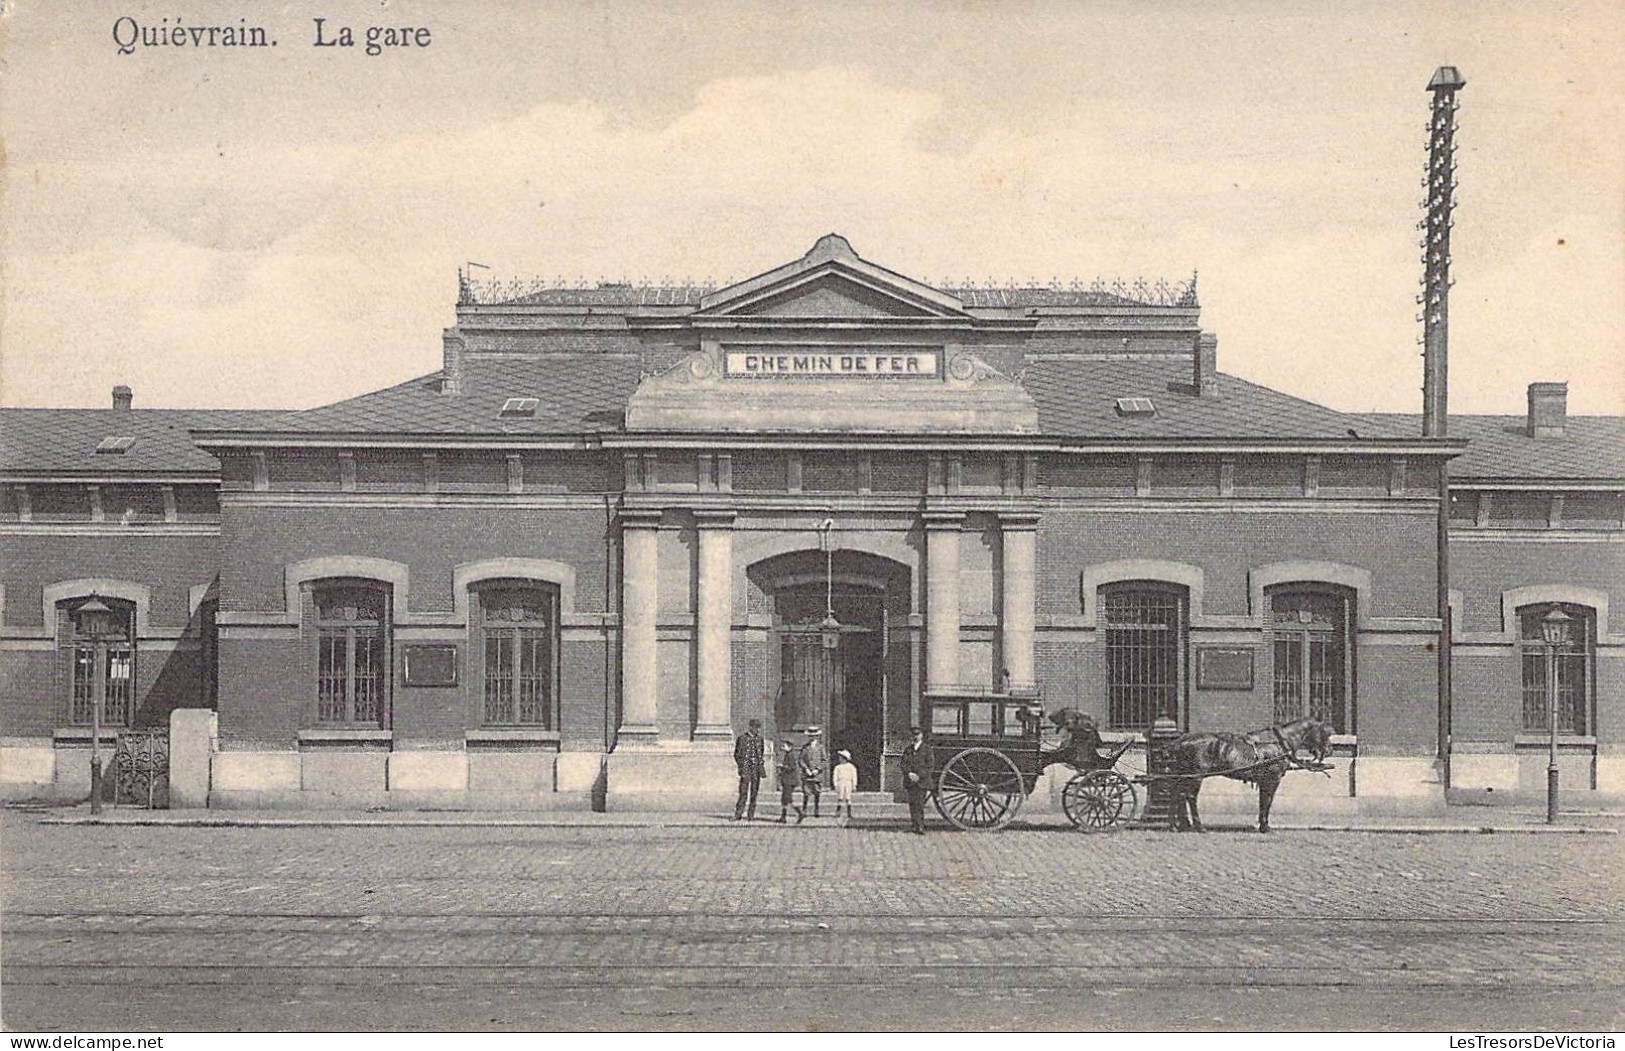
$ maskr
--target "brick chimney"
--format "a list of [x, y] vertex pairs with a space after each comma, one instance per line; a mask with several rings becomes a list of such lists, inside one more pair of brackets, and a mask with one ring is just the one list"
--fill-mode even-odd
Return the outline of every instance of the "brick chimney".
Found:
[[120, 384], [114, 387], [112, 393], [113, 409], [121, 411], [128, 411], [132, 409], [133, 401], [133, 391], [129, 386]]
[[1193, 386], [1195, 394], [1199, 397], [1218, 397], [1218, 388], [1216, 363], [1217, 347], [1217, 334], [1203, 332], [1197, 336], [1193, 368]]
[[1538, 382], [1529, 384], [1527, 392], [1528, 416], [1528, 434], [1532, 437], [1562, 437], [1565, 431], [1567, 382]]
[[460, 395], [463, 390], [464, 369], [463, 360], [464, 343], [460, 332], [454, 328], [445, 330], [443, 336], [443, 351], [444, 355], [443, 370], [440, 392], [445, 395]]

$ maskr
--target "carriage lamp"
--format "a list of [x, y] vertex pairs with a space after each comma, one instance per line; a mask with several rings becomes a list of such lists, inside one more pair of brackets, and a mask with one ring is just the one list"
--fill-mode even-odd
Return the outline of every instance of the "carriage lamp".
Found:
[[[95, 594], [75, 611], [77, 630], [95, 644], [123, 633], [122, 615], [101, 601]], [[91, 791], [91, 813], [100, 814], [102, 807], [102, 766], [100, 752], [100, 717], [103, 700], [99, 690], [93, 690], [91, 699], [92, 727], [90, 771]], [[100, 666], [104, 661], [98, 645], [97, 660]]]
[[1548, 708], [1549, 756], [1547, 772], [1547, 824], [1555, 823], [1557, 817], [1559, 789], [1559, 771], [1557, 763], [1557, 707], [1558, 685], [1557, 661], [1559, 650], [1568, 644], [1571, 617], [1555, 606], [1541, 621], [1541, 631], [1545, 645], [1546, 667], [1546, 688]]

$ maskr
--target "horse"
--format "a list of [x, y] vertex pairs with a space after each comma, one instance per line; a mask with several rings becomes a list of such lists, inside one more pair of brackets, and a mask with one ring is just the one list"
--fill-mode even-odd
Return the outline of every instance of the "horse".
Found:
[[1259, 793], [1259, 833], [1268, 833], [1270, 809], [1284, 772], [1300, 760], [1299, 750], [1303, 748], [1316, 764], [1322, 762], [1331, 745], [1332, 727], [1306, 716], [1281, 725], [1241, 734], [1200, 732], [1186, 733], [1169, 744], [1167, 774], [1178, 775], [1172, 782], [1175, 793], [1169, 829], [1205, 831], [1197, 810], [1197, 796], [1206, 775], [1220, 775], [1256, 785]]

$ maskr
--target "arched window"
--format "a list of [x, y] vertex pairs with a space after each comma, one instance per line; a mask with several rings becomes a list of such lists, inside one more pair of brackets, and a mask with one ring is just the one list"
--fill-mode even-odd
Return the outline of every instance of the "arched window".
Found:
[[1165, 715], [1183, 723], [1185, 684], [1186, 593], [1182, 588], [1150, 582], [1132, 582], [1102, 587], [1099, 608], [1104, 623], [1108, 689], [1108, 722], [1111, 729], [1139, 730], [1148, 728], [1157, 717]]
[[1331, 725], [1336, 733], [1353, 733], [1353, 650], [1354, 596], [1350, 590], [1331, 585], [1293, 584], [1269, 589], [1270, 628], [1273, 645], [1274, 720], [1279, 724], [1307, 716]]
[[129, 727], [134, 714], [135, 608], [132, 602], [92, 596], [58, 603], [58, 640], [66, 671], [68, 723], [78, 726], [92, 726], [98, 719], [102, 727]]
[[474, 592], [479, 637], [476, 651], [481, 654], [482, 722], [488, 726], [520, 726], [551, 730], [556, 727], [557, 669], [558, 588], [554, 585], [523, 581], [503, 581], [483, 585]]
[[318, 724], [377, 728], [386, 725], [389, 709], [389, 595], [383, 587], [367, 581], [332, 581], [315, 584], [310, 591], [315, 624], [316, 715]]
[[1543, 619], [1554, 609], [1560, 609], [1571, 618], [1567, 631], [1568, 640], [1556, 652], [1557, 728], [1560, 734], [1585, 735], [1592, 733], [1591, 705], [1596, 629], [1595, 611], [1588, 607], [1565, 603], [1543, 603], [1518, 608], [1522, 677], [1522, 728], [1529, 732], [1548, 733], [1550, 704], [1547, 686], [1547, 648], [1543, 638]]

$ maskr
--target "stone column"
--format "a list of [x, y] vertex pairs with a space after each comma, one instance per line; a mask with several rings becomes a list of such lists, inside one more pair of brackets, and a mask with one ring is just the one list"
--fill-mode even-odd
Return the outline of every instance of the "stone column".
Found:
[[698, 551], [696, 655], [697, 677], [697, 717], [693, 736], [695, 741], [727, 742], [732, 740], [731, 702], [732, 542], [732, 528], [735, 516], [733, 511], [696, 511]]
[[927, 513], [925, 517], [926, 543], [926, 628], [927, 660], [925, 689], [929, 691], [950, 688], [959, 682], [960, 588], [959, 582], [960, 546], [964, 515], [956, 513]]
[[1034, 651], [1035, 591], [1034, 587], [1037, 517], [1030, 515], [1001, 516], [1002, 550], [1001, 642], [1002, 660], [1013, 688], [1029, 687], [1035, 683]]
[[619, 745], [654, 744], [658, 736], [657, 713], [658, 526], [660, 518], [659, 512], [622, 512], [621, 721], [617, 739]]

